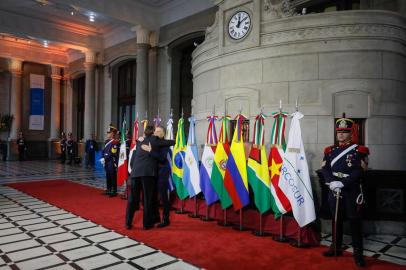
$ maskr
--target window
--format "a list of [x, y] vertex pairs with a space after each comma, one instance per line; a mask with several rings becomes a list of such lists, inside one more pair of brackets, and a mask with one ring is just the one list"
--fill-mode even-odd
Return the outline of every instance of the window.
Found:
[[[127, 124], [127, 128], [130, 128], [136, 116], [135, 107], [135, 102], [136, 80], [136, 61], [130, 61], [125, 63], [118, 68], [118, 115], [118, 129], [121, 129], [121, 126], [124, 119], [124, 116]], [[142, 114], [140, 111], [139, 113], [141, 116]]]

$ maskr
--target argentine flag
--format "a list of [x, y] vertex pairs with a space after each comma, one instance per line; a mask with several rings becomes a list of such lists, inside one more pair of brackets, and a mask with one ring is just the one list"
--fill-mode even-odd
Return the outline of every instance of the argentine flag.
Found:
[[189, 119], [190, 124], [187, 144], [185, 156], [185, 166], [183, 172], [183, 181], [184, 185], [187, 190], [190, 197], [194, 197], [201, 192], [200, 183], [200, 179], [198, 157], [198, 151], [196, 143], [195, 128], [195, 119], [193, 115]]

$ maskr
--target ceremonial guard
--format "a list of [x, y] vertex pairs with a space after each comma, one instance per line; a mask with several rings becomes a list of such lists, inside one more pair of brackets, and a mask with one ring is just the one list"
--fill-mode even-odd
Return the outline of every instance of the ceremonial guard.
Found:
[[27, 148], [26, 147], [25, 140], [22, 132], [19, 132], [19, 134], [18, 138], [16, 142], [18, 147], [19, 161], [23, 161], [25, 158], [25, 153]]
[[116, 196], [117, 190], [117, 169], [119, 157], [119, 141], [114, 138], [118, 130], [114, 126], [110, 125], [109, 129], [107, 132], [107, 140], [105, 141], [105, 145], [103, 151], [103, 155], [102, 162], [104, 166], [106, 174], [106, 190], [104, 194], [110, 197]]
[[90, 139], [86, 141], [85, 149], [86, 155], [86, 168], [93, 168], [95, 165], [95, 153], [97, 150], [97, 143], [95, 140], [95, 136], [96, 135], [92, 134]]
[[73, 161], [74, 157], [74, 151], [75, 141], [73, 139], [72, 134], [70, 131], [68, 134], [68, 138], [66, 142], [66, 146], [68, 157], [68, 164], [71, 165]]
[[367, 168], [367, 163], [369, 152], [368, 148], [357, 144], [358, 138], [358, 126], [352, 119], [345, 118], [345, 115], [336, 121], [337, 144], [329, 147], [325, 148], [322, 166], [322, 173], [325, 180], [325, 184], [329, 186], [330, 190], [328, 197], [329, 206], [333, 217], [332, 225], [333, 239], [333, 243], [327, 251], [323, 253], [324, 257], [342, 256], [343, 222], [345, 217], [350, 223], [352, 238], [353, 254], [356, 265], [360, 267], [366, 266], [363, 256], [363, 245], [362, 222], [360, 208], [363, 201], [362, 185], [361, 180], [364, 172]]
[[66, 160], [66, 153], [67, 141], [65, 132], [62, 132], [61, 135], [60, 145], [61, 155], [61, 163], [64, 164]]

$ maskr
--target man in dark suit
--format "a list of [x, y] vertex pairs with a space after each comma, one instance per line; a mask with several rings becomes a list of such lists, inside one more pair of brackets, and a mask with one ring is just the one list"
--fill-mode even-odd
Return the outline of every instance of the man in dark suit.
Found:
[[156, 201], [157, 189], [156, 185], [157, 169], [157, 161], [149, 152], [142, 149], [141, 145], [147, 145], [151, 147], [151, 151], [158, 152], [160, 147], [171, 146], [175, 144], [175, 140], [160, 140], [157, 136], [153, 136], [154, 128], [153, 126], [147, 126], [144, 132], [144, 137], [142, 141], [137, 141], [136, 150], [130, 162], [132, 169], [130, 177], [131, 179], [130, 192], [127, 205], [126, 216], [126, 228], [131, 230], [134, 212], [139, 209], [139, 197], [141, 187], [142, 185], [144, 211], [143, 216], [143, 228], [147, 230], [153, 227], [156, 220]]
[[[163, 147], [159, 147], [159, 152], [152, 151], [152, 146], [143, 144], [141, 147], [144, 150], [150, 152], [150, 155], [155, 158], [158, 162], [158, 174], [157, 185], [158, 193], [162, 203], [163, 209], [162, 222], [156, 227], [160, 228], [168, 226], [170, 223], [169, 218], [170, 208], [169, 193], [168, 195], [170, 177], [171, 169], [168, 162], [168, 158], [169, 146]], [[159, 140], [163, 140], [165, 135], [165, 131], [163, 127], [157, 126], [153, 135], [159, 138]], [[157, 200], [154, 211], [159, 213], [158, 204]]]

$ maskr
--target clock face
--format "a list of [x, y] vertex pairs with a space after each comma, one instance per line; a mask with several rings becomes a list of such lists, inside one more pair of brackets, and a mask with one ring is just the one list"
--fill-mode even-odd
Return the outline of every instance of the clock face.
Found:
[[244, 11], [237, 11], [230, 19], [228, 25], [228, 33], [231, 38], [235, 40], [238, 40], [243, 38], [249, 33], [251, 26], [251, 19], [248, 13]]

